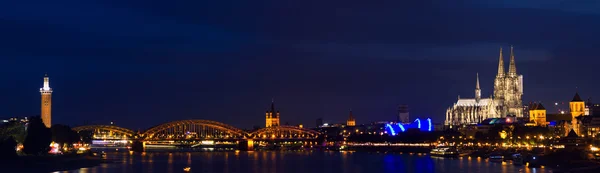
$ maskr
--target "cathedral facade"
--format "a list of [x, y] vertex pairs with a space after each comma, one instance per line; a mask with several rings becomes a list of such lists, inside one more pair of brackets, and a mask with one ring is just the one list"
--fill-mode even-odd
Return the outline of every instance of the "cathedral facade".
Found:
[[475, 98], [458, 98], [457, 102], [452, 106], [447, 109], [446, 116], [445, 125], [453, 125], [476, 124], [488, 118], [500, 118], [505, 117], [508, 115], [513, 115], [517, 117], [523, 117], [522, 94], [523, 96], [523, 76], [517, 73], [513, 49], [511, 45], [509, 70], [505, 73], [502, 49], [500, 47], [500, 52], [498, 68], [498, 72], [494, 81], [494, 89], [493, 96], [486, 98], [481, 98], [481, 90], [479, 86], [479, 78], [477, 74], [475, 93]]
[[273, 99], [272, 102], [271, 106], [270, 111], [266, 111], [266, 119], [265, 117], [266, 122], [265, 127], [273, 127], [280, 126], [280, 112], [275, 110], [274, 101]]

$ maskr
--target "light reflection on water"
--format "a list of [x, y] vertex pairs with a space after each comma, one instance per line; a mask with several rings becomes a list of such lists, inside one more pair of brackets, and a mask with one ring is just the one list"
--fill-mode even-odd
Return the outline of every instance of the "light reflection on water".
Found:
[[191, 167], [191, 172], [211, 172], [234, 173], [242, 172], [253, 173], [277, 173], [281, 172], [290, 173], [386, 173], [396, 172], [419, 173], [431, 173], [435, 172], [460, 173], [476, 172], [483, 173], [509, 173], [513, 172], [528, 173], [540, 173], [551, 172], [546, 169], [531, 169], [520, 166], [514, 166], [510, 164], [492, 163], [480, 158], [461, 158], [455, 159], [430, 157], [429, 155], [391, 154], [354, 152], [288, 152], [270, 151], [264, 152], [260, 151], [248, 152], [173, 152], [149, 152], [139, 153], [117, 152], [107, 154], [107, 159], [115, 163], [105, 164], [90, 168], [83, 168], [71, 171], [63, 171], [63, 173], [79, 172], [84, 173], [126, 173], [151, 172], [160, 173], [183, 172], [184, 167]]

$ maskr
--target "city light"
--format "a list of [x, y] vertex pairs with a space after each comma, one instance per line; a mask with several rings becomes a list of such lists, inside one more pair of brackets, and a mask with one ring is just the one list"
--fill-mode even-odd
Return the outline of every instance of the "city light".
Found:
[[418, 127], [420, 130], [421, 126], [421, 122], [419, 118], [418, 118], [413, 122], [418, 122]]
[[389, 130], [394, 137], [396, 134], [393, 128], [390, 124], [386, 124], [386, 130], [389, 129]]
[[398, 123], [397, 125], [398, 125], [402, 132], [405, 132], [405, 129], [403, 125]]
[[[397, 127], [392, 125], [391, 123], [387, 123], [385, 126], [385, 129], [387, 133], [392, 135], [393, 136], [397, 135], [400, 132], [405, 132], [409, 129], [418, 129], [421, 131], [426, 131], [430, 132], [433, 131], [433, 126], [432, 121], [429, 117], [427, 120], [427, 124], [423, 125], [423, 123], [422, 125], [420, 119], [417, 118], [413, 123], [407, 124], [396, 123]], [[392, 131], [393, 129], [393, 133]]]
[[428, 123], [428, 131], [432, 131], [432, 123], [430, 118], [427, 119]]

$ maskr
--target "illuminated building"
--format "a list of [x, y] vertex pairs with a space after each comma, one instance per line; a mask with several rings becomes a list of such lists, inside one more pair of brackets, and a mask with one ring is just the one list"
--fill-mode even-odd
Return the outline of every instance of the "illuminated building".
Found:
[[546, 114], [546, 110], [544, 106], [540, 103], [534, 103], [530, 106], [529, 111], [529, 121], [535, 123], [536, 126], [545, 126], [549, 123], [547, 123]]
[[532, 103], [529, 103], [529, 105], [523, 105], [523, 118], [528, 119], [530, 119], [529, 114], [530, 111], [529, 110], [532, 105]]
[[266, 111], [266, 123], [265, 127], [279, 126], [280, 124], [280, 112], [275, 110], [274, 101], [275, 100], [272, 100], [271, 109], [270, 111]]
[[481, 90], [479, 86], [478, 74], [477, 76], [475, 94], [475, 98], [461, 98], [459, 96], [458, 100], [452, 107], [448, 108], [446, 112], [446, 116], [445, 125], [457, 125], [472, 124], [476, 124], [486, 119], [491, 118], [500, 118], [500, 111], [498, 108], [499, 102], [491, 98], [481, 98]]
[[356, 125], [355, 120], [352, 114], [352, 113], [351, 109], [349, 115], [346, 125], [346, 126], [350, 126], [351, 127]]
[[588, 98], [588, 99], [585, 105], [584, 111], [584, 115], [587, 116], [591, 115], [592, 111], [593, 105], [591, 102], [591, 98]]
[[0, 119], [0, 124], [7, 123], [20, 123], [25, 124], [29, 122], [28, 117], [21, 117], [23, 118], [15, 117], [11, 117], [7, 119]]
[[580, 116], [584, 116], [585, 109], [585, 102], [582, 100], [578, 94], [579, 93], [576, 93], [569, 105], [572, 120], [571, 125], [571, 129], [577, 134], [581, 134], [580, 131], [580, 123], [577, 118], [578, 117]]
[[522, 101], [523, 89], [523, 76], [518, 74], [517, 75], [514, 53], [513, 48], [511, 45], [510, 56], [510, 62], [509, 67], [508, 74], [504, 74], [504, 66], [502, 54], [502, 49], [500, 49], [500, 55], [498, 71], [494, 84], [494, 99], [500, 100], [502, 103], [501, 115], [514, 115], [517, 117], [523, 117]]
[[594, 138], [599, 135], [600, 135], [600, 116], [586, 116], [586, 118], [585, 123], [583, 123], [585, 128], [584, 128], [586, 132], [586, 136], [593, 138]]
[[455, 125], [476, 124], [488, 118], [498, 118], [505, 117], [508, 115], [514, 115], [518, 118], [523, 117], [522, 94], [523, 96], [523, 76], [518, 74], [516, 70], [516, 65], [512, 46], [511, 45], [510, 63], [508, 73], [505, 73], [502, 49], [500, 49], [500, 53], [498, 69], [494, 84], [494, 92], [493, 97], [487, 98], [482, 98], [478, 74], [477, 76], [475, 92], [475, 98], [460, 98], [459, 95], [457, 102], [451, 107], [447, 109], [446, 116], [445, 125]]
[[564, 147], [573, 148], [583, 148], [587, 146], [582, 144], [586, 143], [583, 140], [583, 139], [578, 136], [574, 130], [570, 130], [566, 136], [567, 137], [560, 138], [558, 143], [559, 145], [563, 145]]
[[422, 121], [418, 118], [413, 121], [413, 122], [409, 124], [393, 123], [389, 123], [385, 124], [385, 129], [387, 134], [394, 136], [402, 132], [406, 132], [410, 129], [417, 129], [420, 131], [424, 131], [429, 132], [433, 131], [434, 127], [433, 128], [432, 120], [429, 118], [424, 121]]
[[595, 116], [600, 116], [600, 104], [591, 104], [590, 102], [589, 107], [590, 111], [590, 115]]
[[52, 101], [51, 103], [52, 90], [50, 87], [49, 82], [49, 78], [47, 74], [45, 74], [44, 79], [43, 87], [41, 89], [40, 87], [41, 99], [41, 118], [43, 122], [46, 127], [50, 128], [52, 124], [51, 119], [51, 109]]
[[409, 113], [408, 106], [406, 105], [399, 105], [398, 110], [398, 117], [397, 121], [401, 123], [410, 123], [409, 117]]

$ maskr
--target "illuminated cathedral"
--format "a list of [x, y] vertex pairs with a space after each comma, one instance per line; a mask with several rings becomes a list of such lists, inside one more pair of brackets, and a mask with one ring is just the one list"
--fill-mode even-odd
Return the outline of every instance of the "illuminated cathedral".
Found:
[[486, 98], [482, 98], [478, 75], [477, 74], [475, 93], [475, 98], [460, 98], [459, 95], [457, 102], [452, 106], [447, 109], [446, 116], [445, 125], [453, 125], [476, 124], [488, 118], [500, 118], [505, 117], [508, 115], [514, 115], [517, 117], [523, 117], [522, 94], [523, 96], [523, 76], [517, 73], [513, 49], [511, 45], [510, 56], [510, 62], [507, 74], [504, 69], [504, 64], [502, 52], [502, 48], [500, 48], [500, 52], [498, 70], [494, 83], [494, 89], [493, 96]]
[[280, 124], [280, 112], [275, 110], [274, 101], [273, 99], [270, 110], [271, 109], [270, 111], [266, 111], [266, 122], [265, 127], [272, 127], [279, 126]]

